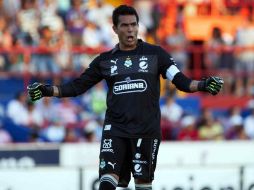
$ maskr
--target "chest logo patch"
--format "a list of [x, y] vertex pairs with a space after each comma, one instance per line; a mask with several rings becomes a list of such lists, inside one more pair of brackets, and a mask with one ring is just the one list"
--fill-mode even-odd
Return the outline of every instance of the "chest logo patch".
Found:
[[139, 68], [141, 68], [137, 71], [142, 72], [148, 72], [148, 66], [147, 59], [148, 61], [147, 57], [143, 56], [139, 59]]
[[111, 76], [118, 74], [117, 71], [117, 66], [115, 65], [113, 66], [111, 66]]
[[130, 57], [127, 57], [124, 63], [124, 67], [125, 66], [128, 68], [132, 66], [132, 61]]
[[113, 89], [113, 93], [117, 95], [120, 94], [128, 93], [143, 92], [147, 89], [147, 84], [145, 80], [141, 79], [137, 79], [133, 80], [128, 80], [117, 82], [114, 85]]

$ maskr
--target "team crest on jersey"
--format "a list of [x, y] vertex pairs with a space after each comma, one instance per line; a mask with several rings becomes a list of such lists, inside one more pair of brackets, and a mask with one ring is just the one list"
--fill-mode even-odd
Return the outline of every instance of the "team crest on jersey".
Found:
[[124, 63], [124, 67], [125, 66], [128, 68], [132, 66], [132, 61], [130, 57], [127, 57]]
[[148, 72], [148, 61], [147, 63], [148, 58], [144, 56], [142, 56], [139, 60], [139, 70], [137, 71], [142, 72]]
[[106, 163], [103, 158], [100, 163], [100, 166], [98, 166], [102, 169], [104, 169], [106, 165]]

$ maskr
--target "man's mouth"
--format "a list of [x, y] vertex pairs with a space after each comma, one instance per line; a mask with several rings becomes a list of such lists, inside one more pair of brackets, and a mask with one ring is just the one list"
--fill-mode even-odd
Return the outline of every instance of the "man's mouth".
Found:
[[132, 42], [134, 40], [134, 36], [128, 36], [127, 39], [128, 42]]

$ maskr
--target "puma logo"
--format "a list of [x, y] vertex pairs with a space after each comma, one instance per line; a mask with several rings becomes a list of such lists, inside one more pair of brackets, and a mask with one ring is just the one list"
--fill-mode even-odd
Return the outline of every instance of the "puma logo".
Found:
[[107, 163], [112, 166], [113, 170], [116, 164], [115, 162], [114, 164], [110, 162]]
[[109, 62], [116, 64], [118, 59], [114, 59], [116, 60], [112, 60]]

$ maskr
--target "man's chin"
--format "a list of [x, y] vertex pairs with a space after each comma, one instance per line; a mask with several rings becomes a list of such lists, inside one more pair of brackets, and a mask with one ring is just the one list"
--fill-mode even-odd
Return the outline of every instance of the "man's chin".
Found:
[[136, 46], [137, 42], [137, 40], [133, 40], [131, 41], [127, 41], [126, 44], [127, 47], [131, 47]]

